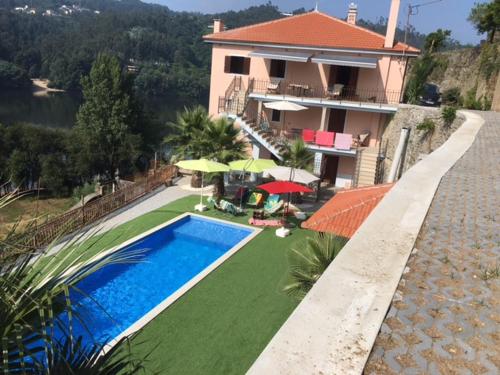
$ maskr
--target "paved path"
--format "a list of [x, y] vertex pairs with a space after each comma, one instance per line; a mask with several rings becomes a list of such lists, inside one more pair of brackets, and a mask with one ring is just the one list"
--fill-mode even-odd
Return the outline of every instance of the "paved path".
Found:
[[366, 374], [500, 374], [500, 274], [500, 113], [481, 113], [486, 121], [472, 146], [466, 153], [442, 179], [388, 314], [382, 326], [365, 369]]

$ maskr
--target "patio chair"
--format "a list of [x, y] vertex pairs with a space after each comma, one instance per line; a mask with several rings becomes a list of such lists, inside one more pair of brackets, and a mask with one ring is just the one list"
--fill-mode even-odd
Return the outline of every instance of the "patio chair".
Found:
[[352, 146], [353, 140], [352, 134], [338, 133], [335, 138], [335, 148], [336, 148], [340, 150], [350, 150]]
[[261, 193], [253, 192], [250, 196], [247, 202], [248, 207], [249, 206], [256, 207], [260, 206], [263, 200], [263, 194]]
[[367, 130], [362, 133], [358, 134], [353, 140], [353, 145], [357, 147], [367, 146], [366, 145], [367, 142], [368, 144], [369, 138], [371, 134], [369, 130]]
[[219, 204], [220, 208], [225, 212], [232, 214], [234, 216], [236, 216], [244, 212], [243, 211], [243, 210], [236, 206], [232, 203], [228, 201], [224, 200], [221, 200]]
[[215, 209], [222, 210], [221, 208], [214, 197], [211, 196], [207, 198], [207, 206], [210, 208]]
[[318, 146], [333, 147], [335, 138], [336, 137], [336, 133], [332, 132], [322, 131], [317, 131], [316, 134], [316, 143]]
[[309, 129], [303, 129], [302, 132], [302, 138], [305, 143], [314, 143], [316, 131]]
[[272, 215], [276, 213], [281, 209], [282, 209], [284, 204], [283, 200], [281, 200], [279, 195], [275, 195], [273, 194], [268, 197], [264, 204], [264, 212], [269, 215]]
[[281, 79], [272, 78], [268, 84], [267, 85], [267, 92], [270, 93], [277, 94], [279, 91], [280, 86], [281, 82]]
[[337, 98], [341, 96], [344, 85], [342, 84], [334, 84], [333, 87], [329, 87], [327, 91], [329, 99], [330, 98]]

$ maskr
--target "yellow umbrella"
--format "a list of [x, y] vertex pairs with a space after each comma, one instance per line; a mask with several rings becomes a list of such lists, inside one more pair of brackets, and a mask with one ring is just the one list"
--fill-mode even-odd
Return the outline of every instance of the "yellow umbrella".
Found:
[[199, 159], [195, 160], [187, 160], [181, 161], [175, 164], [179, 168], [191, 170], [198, 171], [202, 172], [202, 179], [200, 195], [200, 204], [195, 206], [195, 210], [203, 211], [207, 208], [202, 203], [203, 194], [204, 178], [204, 173], [229, 172], [230, 168], [225, 164], [205, 159]]

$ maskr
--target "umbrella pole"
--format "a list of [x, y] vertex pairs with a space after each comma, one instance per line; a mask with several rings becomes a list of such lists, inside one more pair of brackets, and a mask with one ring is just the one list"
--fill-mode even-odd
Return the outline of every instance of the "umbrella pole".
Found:
[[203, 205], [202, 202], [203, 195], [204, 179], [204, 172], [202, 172], [201, 184], [200, 197], [200, 204], [199, 209], [200, 207], [200, 213], [202, 210]]

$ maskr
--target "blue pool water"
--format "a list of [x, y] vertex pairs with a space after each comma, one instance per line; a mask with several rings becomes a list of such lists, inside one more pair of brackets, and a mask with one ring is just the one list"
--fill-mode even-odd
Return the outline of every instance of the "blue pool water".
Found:
[[[120, 251], [131, 251], [144, 250], [139, 263], [110, 265], [89, 276], [76, 286], [85, 293], [85, 296], [73, 292], [72, 299], [78, 303], [75, 309], [84, 318], [90, 329], [85, 329], [77, 324], [74, 328], [75, 337], [81, 335], [86, 343], [98, 342], [107, 343], [124, 331], [177, 290], [253, 232], [250, 228], [246, 228], [194, 216], [187, 216], [153, 233]], [[88, 331], [92, 331], [92, 337]]]

